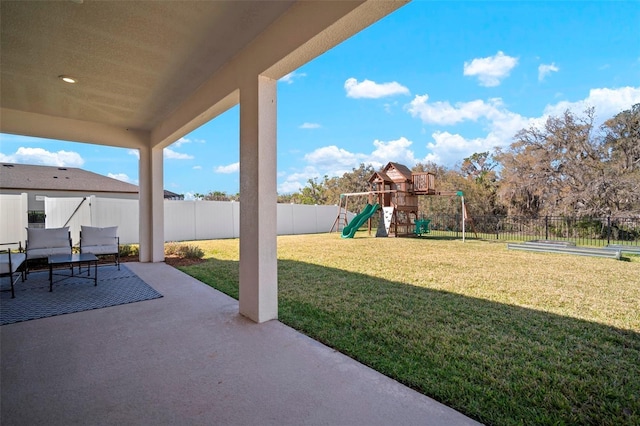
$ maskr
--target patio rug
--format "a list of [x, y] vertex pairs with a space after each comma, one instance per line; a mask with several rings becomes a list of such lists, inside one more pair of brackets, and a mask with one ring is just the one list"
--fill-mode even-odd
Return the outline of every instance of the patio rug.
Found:
[[[0, 295], [0, 325], [9, 324], [36, 319], [131, 303], [159, 298], [163, 296], [143, 281], [124, 265], [120, 265], [122, 270], [118, 271], [116, 266], [99, 266], [98, 271], [98, 286], [94, 286], [94, 281], [75, 277], [56, 282], [61, 276], [54, 276], [53, 292], [49, 292], [48, 271], [30, 272], [25, 282], [18, 281], [15, 285], [15, 298], [11, 299], [11, 291], [3, 291]], [[2, 290], [6, 290], [8, 286], [8, 279], [2, 279]]]

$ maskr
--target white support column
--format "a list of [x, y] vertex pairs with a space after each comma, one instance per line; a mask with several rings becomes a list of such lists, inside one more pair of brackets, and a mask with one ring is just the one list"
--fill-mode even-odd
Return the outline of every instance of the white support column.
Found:
[[239, 286], [239, 308], [241, 314], [259, 323], [277, 318], [278, 312], [277, 263], [277, 249], [276, 130], [276, 80], [258, 76], [245, 80], [240, 89], [240, 263]]
[[140, 148], [139, 171], [140, 188], [139, 199], [139, 223], [140, 245], [139, 258], [141, 262], [162, 262], [164, 258], [164, 200], [163, 177], [163, 148]]

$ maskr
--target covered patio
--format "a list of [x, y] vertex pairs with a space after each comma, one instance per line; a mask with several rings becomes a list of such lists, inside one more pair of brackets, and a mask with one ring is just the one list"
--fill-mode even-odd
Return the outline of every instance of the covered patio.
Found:
[[107, 2], [72, 0], [57, 2], [1, 1], [0, 6], [0, 85], [0, 132], [133, 149], [139, 152], [139, 237], [141, 262], [162, 262], [164, 258], [163, 169], [163, 149], [235, 105], [240, 104], [240, 198], [241, 206], [240, 313], [258, 323], [277, 318], [276, 214], [277, 136], [277, 80], [405, 4], [408, 0], [301, 1], [295, 0], [263, 1], [153, 1]]
[[[135, 273], [165, 296], [159, 299], [1, 326], [1, 423], [7, 425], [42, 424], [465, 424], [467, 418], [274, 321], [278, 316], [276, 228], [277, 80], [402, 6], [407, 0], [304, 1], [100, 2], [78, 0], [54, 2], [1, 1], [0, 6], [0, 132], [133, 149], [139, 151], [140, 263], [130, 264]], [[240, 281], [239, 303], [164, 264], [163, 149], [239, 103], [240, 107]]]
[[165, 297], [157, 299], [1, 326], [1, 421], [3, 425], [143, 424], [262, 425], [460, 425], [476, 423], [457, 412], [404, 386], [276, 321], [257, 324], [239, 315], [237, 301], [163, 263], [127, 263], [127, 267]]

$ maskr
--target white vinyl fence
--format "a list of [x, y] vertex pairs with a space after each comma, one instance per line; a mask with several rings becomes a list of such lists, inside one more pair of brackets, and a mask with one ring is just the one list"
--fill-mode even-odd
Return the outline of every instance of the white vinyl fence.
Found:
[[[28, 197], [26, 193], [20, 194], [4, 194], [0, 195], [0, 243], [7, 243], [20, 242], [24, 245], [26, 238], [26, 229], [28, 225]], [[10, 248], [17, 248], [17, 245]], [[3, 249], [8, 247], [2, 247]]]
[[[138, 243], [139, 231], [139, 208], [137, 200], [90, 197], [56, 198], [47, 197], [45, 200], [46, 228], [69, 226], [74, 246], [79, 243], [79, 233], [81, 225], [102, 227], [117, 226], [121, 244]], [[165, 241], [180, 241], [234, 238], [239, 237], [239, 218], [240, 202], [164, 200], [164, 229]], [[331, 230], [338, 212], [338, 206], [277, 204], [277, 235], [298, 234], [325, 233]], [[1, 214], [0, 233], [3, 242], [22, 241], [26, 239], [27, 214], [26, 193], [22, 196], [0, 195]], [[353, 218], [351, 213], [347, 219]]]
[[127, 244], [138, 243], [139, 229], [138, 200], [117, 199], [109, 198], [99, 198], [95, 196], [82, 197], [45, 198], [45, 228], [55, 228], [69, 226], [73, 244], [78, 246], [80, 239], [79, 233], [82, 225], [99, 227], [118, 226], [118, 234], [121, 244]]

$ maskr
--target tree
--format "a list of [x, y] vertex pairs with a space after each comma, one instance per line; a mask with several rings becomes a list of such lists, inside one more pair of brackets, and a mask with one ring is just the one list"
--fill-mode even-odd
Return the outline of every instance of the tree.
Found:
[[560, 117], [549, 117], [543, 128], [532, 126], [517, 133], [514, 141], [506, 152], [497, 151], [496, 157], [503, 166], [500, 193], [514, 213], [535, 216], [542, 214], [566, 214], [587, 213], [594, 198], [593, 182], [597, 169], [601, 168], [602, 153], [591, 134], [593, 127], [594, 109], [587, 109], [583, 117], [576, 116], [568, 110]]
[[[329, 180], [325, 180], [330, 195], [328, 198], [328, 204], [338, 204], [340, 200], [340, 194], [365, 192], [370, 191], [369, 178], [376, 172], [372, 165], [361, 163], [358, 168], [353, 168], [351, 172], [346, 172], [340, 177]], [[354, 211], [361, 211], [369, 201], [368, 196], [364, 195], [365, 196], [350, 197], [349, 202], [349, 210]]]
[[427, 162], [423, 163], [419, 162], [411, 169], [413, 173], [414, 172], [430, 172], [434, 174], [436, 178], [436, 183], [438, 180], [438, 178], [442, 177], [448, 171], [447, 167], [437, 164], [433, 162]]
[[495, 157], [502, 165], [499, 194], [509, 207], [511, 213], [535, 216], [543, 214], [578, 215], [599, 215], [613, 214], [638, 208], [638, 178], [635, 174], [638, 144], [637, 120], [638, 108], [634, 106], [631, 110], [623, 112], [607, 122], [599, 133], [594, 128], [595, 111], [591, 107], [579, 116], [568, 110], [561, 116], [548, 118], [543, 128], [533, 126], [517, 133], [514, 142], [504, 151], [498, 150]]
[[[461, 190], [456, 182], [456, 177], [460, 175], [458, 172], [451, 170], [444, 166], [431, 162], [422, 163], [419, 162], [412, 168], [412, 172], [429, 172], [434, 174], [436, 191], [456, 191]], [[456, 202], [456, 197], [424, 196], [418, 197], [418, 205], [419, 211], [429, 216], [441, 214], [454, 214], [459, 211], [459, 203]]]
[[[321, 205], [326, 203], [326, 199], [325, 190], [323, 183], [317, 181], [317, 177], [312, 179], [308, 179], [307, 184], [301, 191], [299, 196], [299, 200], [300, 204], [317, 204]], [[325, 175], [325, 181], [327, 178]]]
[[291, 203], [292, 204], [296, 203], [296, 195], [300, 195], [296, 193], [294, 194], [278, 194], [277, 199], [277, 203], [289, 204]]
[[492, 170], [498, 165], [488, 151], [487, 152], [475, 153], [464, 159], [460, 167], [460, 171], [463, 177], [469, 178], [474, 180], [478, 183], [484, 185], [495, 182], [496, 178], [496, 173]]
[[459, 185], [460, 189], [464, 192], [465, 198], [468, 202], [470, 214], [478, 216], [501, 214], [505, 213], [504, 207], [497, 197], [498, 187], [498, 183], [497, 174], [494, 169], [498, 166], [497, 162], [489, 152], [482, 152], [480, 153], [475, 153], [464, 159], [460, 167], [460, 171], [461, 177], [465, 179]]
[[634, 104], [631, 109], [623, 111], [605, 122], [602, 127], [604, 149], [608, 153], [607, 164], [607, 169], [609, 177], [609, 183], [606, 194], [608, 203], [612, 208], [612, 214], [640, 211], [640, 104]]
[[631, 109], [623, 111], [605, 122], [603, 126], [604, 140], [606, 147], [611, 150], [611, 159], [624, 171], [630, 171], [640, 169], [640, 103], [634, 105]]
[[201, 199], [209, 201], [231, 201], [232, 199], [226, 192], [222, 191], [211, 191]]
[[[359, 192], [365, 192], [369, 190], [368, 178], [376, 171], [371, 165], [360, 164], [359, 168], [353, 168], [351, 172], [346, 172], [342, 176], [329, 178], [326, 174], [320, 182], [317, 178], [309, 179], [304, 187], [299, 192], [291, 194], [278, 196], [279, 202], [291, 202], [303, 204], [319, 204], [330, 205], [339, 203], [341, 194]], [[349, 210], [360, 210], [365, 206], [368, 200], [367, 197], [354, 198], [354, 197], [349, 199]]]

